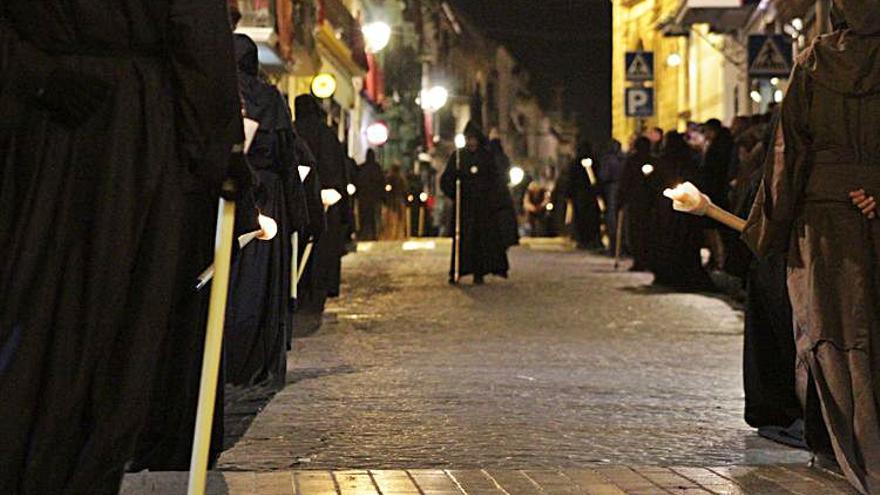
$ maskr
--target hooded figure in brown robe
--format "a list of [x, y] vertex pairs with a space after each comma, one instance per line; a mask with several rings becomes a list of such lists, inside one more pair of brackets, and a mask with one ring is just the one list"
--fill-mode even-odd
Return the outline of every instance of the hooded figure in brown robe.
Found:
[[787, 252], [788, 282], [794, 315], [797, 350], [797, 389], [806, 410], [806, 439], [818, 461], [835, 459], [852, 485], [863, 494], [880, 494], [880, 310], [880, 222], [853, 206], [849, 193], [863, 189], [870, 196], [880, 195], [880, 133], [876, 124], [880, 116], [880, 3], [876, 0], [834, 0], [838, 18], [836, 32], [820, 38], [799, 58], [784, 102], [773, 161], [769, 165], [743, 237], [759, 256]]

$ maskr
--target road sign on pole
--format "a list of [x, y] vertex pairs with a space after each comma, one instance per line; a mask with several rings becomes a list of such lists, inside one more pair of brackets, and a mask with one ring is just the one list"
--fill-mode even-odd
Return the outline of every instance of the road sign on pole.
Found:
[[638, 51], [636, 52], [628, 52], [625, 54], [626, 80], [632, 82], [645, 82], [654, 80], [654, 52]]
[[778, 77], [789, 77], [793, 67], [793, 55], [791, 38], [784, 35], [751, 35], [749, 39], [748, 47], [749, 57], [749, 76], [754, 77], [763, 77], [767, 78]]
[[654, 116], [654, 88], [635, 87], [633, 88], [627, 88], [625, 93], [626, 111], [626, 116], [630, 117], [645, 118]]

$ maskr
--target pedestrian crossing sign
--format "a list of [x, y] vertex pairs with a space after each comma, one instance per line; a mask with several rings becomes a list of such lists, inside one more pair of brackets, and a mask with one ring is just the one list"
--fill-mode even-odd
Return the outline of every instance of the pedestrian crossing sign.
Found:
[[749, 37], [749, 76], [754, 77], [763, 77], [768, 78], [789, 76], [793, 67], [793, 56], [791, 39], [784, 35], [754, 35]]
[[638, 51], [636, 52], [628, 52], [625, 54], [626, 70], [626, 80], [632, 82], [645, 82], [654, 80], [654, 52]]

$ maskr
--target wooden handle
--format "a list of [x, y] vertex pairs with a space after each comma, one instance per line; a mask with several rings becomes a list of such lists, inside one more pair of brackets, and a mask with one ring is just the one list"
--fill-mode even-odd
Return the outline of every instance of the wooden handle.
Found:
[[705, 215], [710, 218], [741, 233], [744, 231], [747, 222], [741, 218], [711, 203]]

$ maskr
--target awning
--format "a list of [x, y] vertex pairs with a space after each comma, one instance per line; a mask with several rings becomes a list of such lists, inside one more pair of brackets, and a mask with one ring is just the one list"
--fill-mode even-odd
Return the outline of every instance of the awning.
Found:
[[757, 2], [738, 0], [684, 0], [674, 20], [674, 24], [678, 26], [687, 27], [697, 24], [708, 24], [713, 32], [724, 33], [735, 31], [745, 26], [757, 6]]

